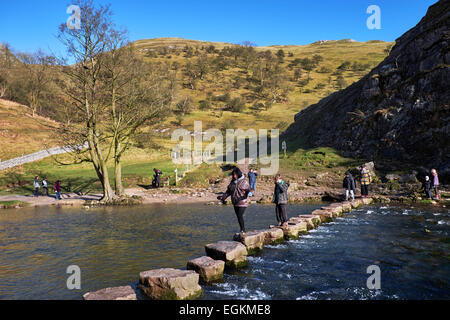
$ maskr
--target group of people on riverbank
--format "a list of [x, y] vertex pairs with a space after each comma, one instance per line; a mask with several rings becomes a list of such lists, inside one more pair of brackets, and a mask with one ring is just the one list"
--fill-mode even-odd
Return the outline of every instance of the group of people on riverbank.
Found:
[[[253, 196], [255, 192], [257, 172], [252, 168], [247, 175], [248, 176], [248, 180], [239, 168], [235, 167], [232, 172], [232, 178], [230, 183], [227, 188], [226, 192], [216, 198], [224, 202], [230, 196], [240, 228], [241, 234], [246, 232], [245, 228], [244, 215], [249, 203], [249, 197]], [[278, 226], [283, 226], [287, 224], [287, 219], [286, 206], [288, 202], [288, 193], [289, 183], [283, 180], [280, 174], [277, 174], [274, 178], [274, 190], [272, 202], [275, 204], [276, 214], [276, 218], [278, 222]]]
[[427, 199], [431, 200], [432, 198], [432, 191], [434, 191], [435, 195], [435, 199], [439, 200], [439, 178], [436, 169], [433, 169], [429, 172], [431, 172], [431, 178], [427, 175], [425, 176], [423, 181], [422, 182], [422, 187]]
[[[34, 182], [33, 183], [34, 191], [33, 195], [38, 198], [41, 194], [40, 189], [42, 185], [43, 192], [42, 194], [47, 196], [48, 198], [49, 196], [48, 183], [47, 178], [44, 177], [42, 181], [40, 183], [39, 179], [39, 176], [35, 176]], [[61, 188], [61, 180], [56, 180], [53, 187], [55, 193], [55, 197], [57, 200], [61, 200], [62, 191]]]
[[[360, 168], [360, 173], [361, 197], [367, 197], [369, 193], [369, 187], [372, 182], [372, 175], [364, 163]], [[348, 201], [350, 197], [352, 201], [355, 199], [356, 187], [356, 183], [354, 178], [350, 171], [346, 171], [343, 183], [343, 187], [345, 191], [345, 200]]]

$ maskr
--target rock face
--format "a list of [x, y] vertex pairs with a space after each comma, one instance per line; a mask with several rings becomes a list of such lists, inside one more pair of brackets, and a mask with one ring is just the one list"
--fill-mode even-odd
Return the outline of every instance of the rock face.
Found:
[[329, 146], [341, 151], [347, 156], [376, 159], [392, 159], [417, 165], [427, 164], [428, 170], [433, 167], [439, 170], [441, 180], [449, 179], [450, 167], [450, 145], [448, 141], [450, 133], [450, 92], [448, 88], [450, 81], [450, 0], [441, 0], [429, 8], [424, 18], [413, 28], [399, 38], [386, 59], [363, 78], [350, 86], [323, 99], [318, 103], [307, 108], [295, 116], [295, 121], [283, 135], [286, 139], [305, 141], [305, 147]]
[[233, 238], [234, 241], [240, 242], [245, 245], [247, 249], [248, 255], [251, 255], [263, 249], [264, 245], [265, 237], [265, 233], [262, 231], [252, 231], [244, 234], [240, 233], [236, 233]]
[[198, 283], [199, 283], [199, 274], [190, 270], [183, 270], [168, 268], [158, 269], [141, 272], [139, 276], [139, 286], [143, 293], [147, 295], [150, 299], [157, 300], [179, 300], [194, 299], [202, 295], [202, 290]]
[[205, 246], [206, 255], [216, 260], [221, 260], [225, 262], [225, 266], [229, 268], [238, 268], [247, 266], [247, 256], [248, 254], [247, 249], [242, 243], [235, 241], [220, 241], [215, 243], [209, 244]]
[[119, 287], [115, 287], [102, 289], [94, 292], [90, 292], [83, 295], [83, 300], [137, 300], [136, 291], [130, 286], [123, 286]]
[[187, 266], [187, 270], [192, 270], [198, 273], [200, 277], [200, 282], [207, 284], [217, 281], [223, 280], [223, 275], [225, 264], [225, 262], [221, 260], [215, 260], [206, 256], [202, 257], [198, 258], [188, 261]]

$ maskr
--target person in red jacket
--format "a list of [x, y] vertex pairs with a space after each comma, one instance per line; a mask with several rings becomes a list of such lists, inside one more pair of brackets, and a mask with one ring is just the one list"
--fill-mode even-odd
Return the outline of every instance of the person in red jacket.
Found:
[[61, 182], [62, 181], [58, 180], [54, 183], [54, 189], [56, 197], [57, 200], [61, 200]]

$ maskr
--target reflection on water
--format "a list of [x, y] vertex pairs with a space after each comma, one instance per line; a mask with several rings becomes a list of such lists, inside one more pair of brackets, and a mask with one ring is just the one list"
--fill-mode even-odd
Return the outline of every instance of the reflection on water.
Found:
[[[1, 210], [0, 215], [0, 299], [80, 299], [82, 293], [107, 287], [129, 284], [137, 281], [139, 272], [155, 268], [167, 267], [184, 268], [188, 260], [204, 254], [204, 244], [220, 240], [230, 240], [234, 232], [239, 230], [232, 207], [212, 206], [201, 204], [158, 205], [116, 208], [100, 208], [96, 209], [40, 207], [17, 210]], [[251, 206], [246, 213], [247, 229], [262, 228], [274, 223], [275, 216], [273, 206]], [[78, 265], [81, 269], [82, 291], [70, 291], [66, 289], [66, 268], [70, 265]], [[310, 212], [319, 205], [293, 207], [289, 213]]]
[[[183, 268], [187, 260], [204, 254], [204, 245], [209, 242], [229, 239], [238, 228], [232, 208], [211, 206], [201, 204], [159, 205], [117, 208], [103, 208], [87, 210], [79, 208], [28, 208], [20, 210], [5, 210], [0, 213], [0, 299], [80, 299], [82, 293], [107, 287], [136, 283], [140, 271], [163, 267]], [[354, 211], [330, 224], [324, 225], [297, 240], [277, 246], [267, 246], [260, 255], [249, 257], [249, 268], [225, 276], [226, 282], [205, 287], [204, 299], [421, 299], [450, 298], [449, 233], [450, 215], [448, 209], [413, 208], [373, 206]], [[255, 206], [248, 208], [246, 219], [248, 230], [266, 227], [275, 221], [273, 206]], [[82, 273], [82, 291], [70, 291], [66, 289], [66, 268], [70, 265], [79, 265]], [[365, 287], [367, 278], [366, 267], [377, 263], [381, 268], [381, 291], [370, 291]], [[320, 205], [298, 205], [289, 207], [289, 215], [308, 213]]]

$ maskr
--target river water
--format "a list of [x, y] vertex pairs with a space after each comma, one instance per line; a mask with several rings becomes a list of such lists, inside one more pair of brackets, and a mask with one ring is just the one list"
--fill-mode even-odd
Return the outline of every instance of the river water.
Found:
[[[133, 207], [85, 209], [79, 208], [36, 207], [17, 210], [4, 210], [0, 212], [0, 299], [80, 299], [83, 293], [113, 286], [136, 284], [139, 272], [162, 267], [184, 268], [189, 259], [204, 255], [204, 244], [220, 240], [229, 240], [238, 228], [232, 207], [197, 204], [172, 204]], [[268, 246], [258, 255], [249, 257], [249, 267], [234, 273], [226, 273], [224, 282], [205, 287], [203, 299], [450, 299], [450, 252], [449, 248], [450, 212], [448, 208], [430, 207], [370, 206], [352, 212], [303, 236], [298, 240], [275, 246]], [[274, 223], [275, 216], [273, 206], [252, 205], [246, 213], [247, 230], [264, 228]], [[82, 290], [68, 290], [66, 286], [67, 275], [66, 270], [69, 265], [80, 266]], [[381, 272], [381, 290], [367, 290], [367, 267], [371, 265], [379, 265]], [[288, 206], [288, 216], [310, 213], [322, 204]]]

